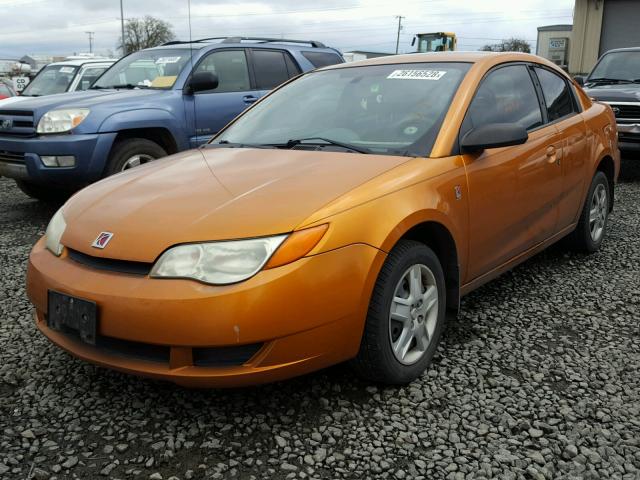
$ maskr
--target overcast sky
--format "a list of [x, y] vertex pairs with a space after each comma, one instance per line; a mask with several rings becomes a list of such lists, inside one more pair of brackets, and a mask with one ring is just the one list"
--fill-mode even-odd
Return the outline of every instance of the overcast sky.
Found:
[[[234, 2], [191, 0], [191, 22], [193, 38], [232, 35], [270, 36], [318, 40], [345, 51], [352, 50], [395, 51], [397, 15], [405, 16], [400, 42], [400, 52], [410, 52], [412, 35], [419, 32], [452, 31], [458, 35], [458, 49], [463, 50], [477, 50], [486, 43], [497, 43], [500, 39], [516, 36], [528, 40], [534, 49], [538, 26], [562, 23], [572, 24], [574, 0], [326, 0], [255, 0]], [[64, 55], [89, 51], [87, 30], [95, 32], [94, 51], [101, 53], [115, 51], [120, 33], [120, 0], [0, 0], [0, 58], [18, 58], [25, 54], [49, 54]], [[178, 39], [189, 39], [188, 0], [124, 0], [124, 18], [152, 15], [170, 22]]]

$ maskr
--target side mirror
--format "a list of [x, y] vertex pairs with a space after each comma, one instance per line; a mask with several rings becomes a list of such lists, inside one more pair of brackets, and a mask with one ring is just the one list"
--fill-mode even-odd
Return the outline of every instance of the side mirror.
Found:
[[416, 39], [415, 35], [412, 40], [411, 46], [415, 46]]
[[216, 89], [219, 84], [219, 80], [217, 76], [212, 72], [195, 72], [192, 76], [188, 84], [187, 92], [191, 94], [203, 91], [212, 90]]
[[585, 77], [581, 75], [576, 75], [574, 78], [574, 79], [578, 85], [583, 86], [584, 86], [585, 82]]
[[528, 139], [528, 134], [525, 128], [518, 124], [506, 123], [495, 123], [481, 126], [473, 129], [463, 136], [461, 143], [462, 152], [479, 152], [486, 149], [503, 147], [524, 144]]

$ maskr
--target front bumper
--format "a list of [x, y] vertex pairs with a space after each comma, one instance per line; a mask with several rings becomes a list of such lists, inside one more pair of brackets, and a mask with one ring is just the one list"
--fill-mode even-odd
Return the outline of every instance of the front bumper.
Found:
[[[167, 380], [187, 387], [232, 387], [276, 381], [313, 371], [354, 357], [358, 350], [373, 284], [385, 257], [385, 253], [367, 245], [357, 244], [302, 259], [285, 266], [261, 272], [245, 282], [227, 286], [210, 286], [187, 280], [152, 279], [148, 277], [96, 270], [75, 262], [64, 254], [59, 258], [51, 254], [40, 240], [31, 252], [27, 276], [27, 293], [36, 310], [36, 325], [51, 341], [79, 358], [124, 372]], [[46, 322], [48, 289], [97, 302], [99, 314], [98, 335], [106, 338], [168, 347], [170, 354], [167, 362], [142, 359], [106, 351], [49, 328]], [[237, 346], [261, 343], [261, 348], [250, 358], [240, 364], [220, 366], [196, 366], [193, 361], [195, 349]]]
[[640, 151], [640, 123], [617, 123], [618, 137], [618, 141], [620, 150], [627, 151]]
[[[112, 144], [116, 137], [115, 133], [81, 135], [69, 134], [27, 137], [13, 136], [0, 136], [0, 176], [42, 184], [51, 184], [63, 187], [80, 187], [98, 180], [102, 175]], [[60, 156], [73, 155], [76, 159], [76, 165], [72, 167], [46, 167], [42, 162], [40, 157], [45, 155], [56, 155]]]

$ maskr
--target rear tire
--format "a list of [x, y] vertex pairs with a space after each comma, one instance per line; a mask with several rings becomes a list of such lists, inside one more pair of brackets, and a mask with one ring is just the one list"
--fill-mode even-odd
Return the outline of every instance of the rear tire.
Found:
[[401, 240], [389, 254], [380, 272], [372, 294], [359, 352], [351, 364], [358, 375], [368, 380], [390, 384], [406, 384], [419, 377], [429, 365], [436, 351], [445, 324], [446, 290], [443, 270], [435, 253], [425, 245], [417, 241]]
[[20, 190], [28, 196], [34, 199], [45, 202], [61, 202], [67, 200], [72, 193], [72, 191], [55, 188], [48, 185], [38, 184], [22, 180], [15, 180], [16, 184]]
[[167, 156], [167, 153], [161, 146], [154, 142], [143, 138], [131, 138], [118, 141], [114, 146], [110, 154], [106, 171], [106, 175], [112, 175], [133, 167]]
[[606, 176], [603, 172], [597, 171], [593, 178], [576, 228], [568, 238], [569, 243], [572, 249], [582, 252], [589, 253], [596, 252], [601, 246], [606, 235], [607, 227], [607, 223], [611, 202], [611, 195], [609, 182]]

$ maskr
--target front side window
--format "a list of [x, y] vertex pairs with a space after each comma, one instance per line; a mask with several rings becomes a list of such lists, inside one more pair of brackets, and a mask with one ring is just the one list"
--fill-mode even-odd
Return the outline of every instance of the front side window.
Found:
[[322, 138], [364, 148], [376, 153], [402, 155], [426, 155], [430, 152], [452, 98], [470, 66], [465, 63], [408, 63], [331, 69], [307, 74], [271, 94], [241, 117], [219, 136], [213, 142], [269, 145], [274, 146], [292, 145], [290, 140], [313, 139]]
[[190, 61], [190, 51], [186, 49], [163, 49], [142, 50], [125, 57], [113, 65], [99, 78], [91, 88], [97, 89], [120, 88], [137, 88], [170, 89], [174, 84], [180, 72]]
[[497, 123], [518, 123], [529, 131], [542, 125], [542, 115], [537, 95], [527, 67], [523, 65], [514, 65], [500, 68], [489, 73], [482, 82], [468, 110], [465, 122], [467, 128], [475, 128], [486, 124]]
[[65, 65], [51, 65], [43, 68], [38, 74], [27, 86], [22, 93], [23, 96], [39, 96], [48, 95], [66, 92], [76, 74], [78, 67]]
[[210, 72], [216, 75], [219, 83], [218, 88], [198, 93], [211, 93], [236, 92], [247, 91], [251, 89], [250, 84], [246, 54], [244, 50], [226, 50], [214, 52], [208, 55], [196, 68], [195, 72]]
[[81, 91], [87, 90], [107, 69], [109, 67], [103, 66], [99, 67], [86, 67], [82, 72], [76, 90]]
[[556, 74], [546, 69], [535, 67], [534, 69], [540, 82], [547, 109], [549, 121], [552, 122], [565, 116], [572, 114], [574, 111], [574, 104], [570, 90], [566, 81]]

